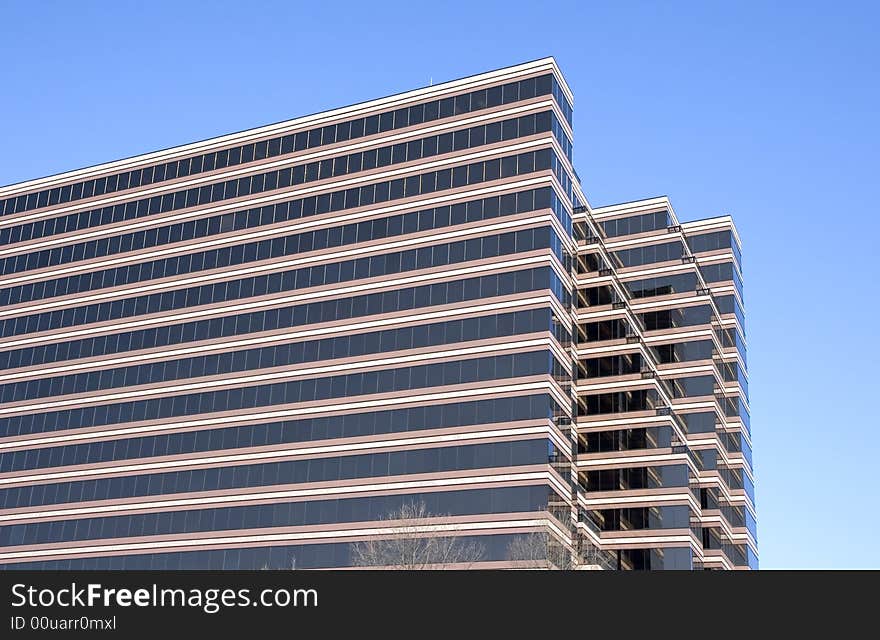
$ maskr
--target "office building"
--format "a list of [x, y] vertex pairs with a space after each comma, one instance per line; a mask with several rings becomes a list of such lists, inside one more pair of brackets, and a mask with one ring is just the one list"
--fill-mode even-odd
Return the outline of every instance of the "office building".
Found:
[[[397, 537], [450, 540], [472, 552], [455, 566], [494, 567], [564, 566], [634, 569], [756, 568], [757, 564], [739, 237], [728, 216], [681, 224], [665, 197], [592, 209], [572, 165], [572, 94], [553, 59], [549, 58], [218, 138], [0, 188], [0, 568], [319, 568], [352, 566], [370, 542]], [[410, 505], [419, 507], [419, 520], [393, 519]]]

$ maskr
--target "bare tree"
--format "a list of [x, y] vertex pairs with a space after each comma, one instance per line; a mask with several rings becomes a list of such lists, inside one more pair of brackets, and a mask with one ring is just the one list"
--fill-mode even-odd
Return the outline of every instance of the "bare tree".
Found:
[[[293, 553], [290, 558], [290, 565], [289, 570], [296, 570], [296, 557]], [[273, 568], [269, 566], [268, 562], [261, 566], [260, 570], [273, 570]], [[284, 569], [282, 566], [278, 569]]]
[[551, 570], [565, 570], [574, 568], [572, 560], [572, 554], [568, 551], [546, 531], [520, 535], [513, 539], [507, 550], [507, 555], [509, 560], [527, 563], [525, 566], [536, 569]]
[[355, 543], [352, 548], [352, 558], [354, 566], [399, 570], [410, 570], [467, 568], [484, 557], [484, 548], [478, 543], [448, 534], [429, 521], [437, 515], [429, 513], [424, 502], [406, 504], [382, 518], [394, 530], [390, 534]]
[[548, 532], [544, 531], [517, 536], [508, 546], [507, 555], [509, 560], [527, 563], [525, 566], [536, 569], [551, 570], [571, 570], [604, 564], [601, 558], [601, 552], [593, 545], [587, 542], [574, 549], [569, 549]]
[[578, 551], [578, 561], [582, 568], [587, 567], [600, 567], [604, 569], [615, 569], [610, 563], [606, 552], [604, 552], [591, 542], [583, 542]]

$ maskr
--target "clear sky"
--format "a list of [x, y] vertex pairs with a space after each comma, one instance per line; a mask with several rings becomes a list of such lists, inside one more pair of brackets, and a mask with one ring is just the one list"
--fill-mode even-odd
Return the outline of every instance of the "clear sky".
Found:
[[743, 237], [752, 416], [762, 568], [880, 566], [878, 483], [880, 410], [875, 379], [878, 372], [878, 214], [875, 199], [880, 148], [880, 48], [876, 32], [879, 3], [741, 2], [385, 2], [95, 2], [1, 1], [0, 6], [0, 185], [240, 130], [542, 57], [555, 56], [575, 94], [575, 162], [593, 206], [668, 194], [681, 220], [732, 213]]

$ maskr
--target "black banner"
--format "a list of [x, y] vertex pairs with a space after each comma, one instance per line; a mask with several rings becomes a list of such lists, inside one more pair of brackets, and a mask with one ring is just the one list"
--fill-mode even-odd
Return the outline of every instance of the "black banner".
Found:
[[469, 634], [476, 631], [522, 633], [527, 629], [545, 633], [612, 633], [626, 637], [639, 633], [664, 633], [671, 628], [694, 632], [736, 628], [745, 636], [757, 631], [758, 620], [785, 621], [789, 629], [823, 619], [833, 620], [838, 631], [867, 615], [870, 592], [856, 574], [839, 572], [695, 572], [630, 573], [593, 571], [459, 571], [413, 572], [402, 571], [104, 572], [30, 572], [8, 571], [0, 573], [2, 612], [0, 638], [55, 637], [72, 634], [94, 637], [176, 637], [195, 630], [200, 637], [227, 637], [329, 635], [348, 632], [412, 636], [433, 635], [439, 631]]

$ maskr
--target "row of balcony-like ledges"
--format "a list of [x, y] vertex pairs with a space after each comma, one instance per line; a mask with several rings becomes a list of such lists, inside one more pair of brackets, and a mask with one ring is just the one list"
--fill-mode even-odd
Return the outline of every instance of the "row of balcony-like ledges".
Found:
[[601, 547], [616, 550], [621, 568], [748, 568], [757, 562], [751, 457], [739, 239], [729, 216], [680, 225], [666, 197], [595, 209], [580, 207], [574, 224], [578, 250], [572, 270], [576, 283], [576, 368], [579, 504], [585, 520], [600, 531]]

